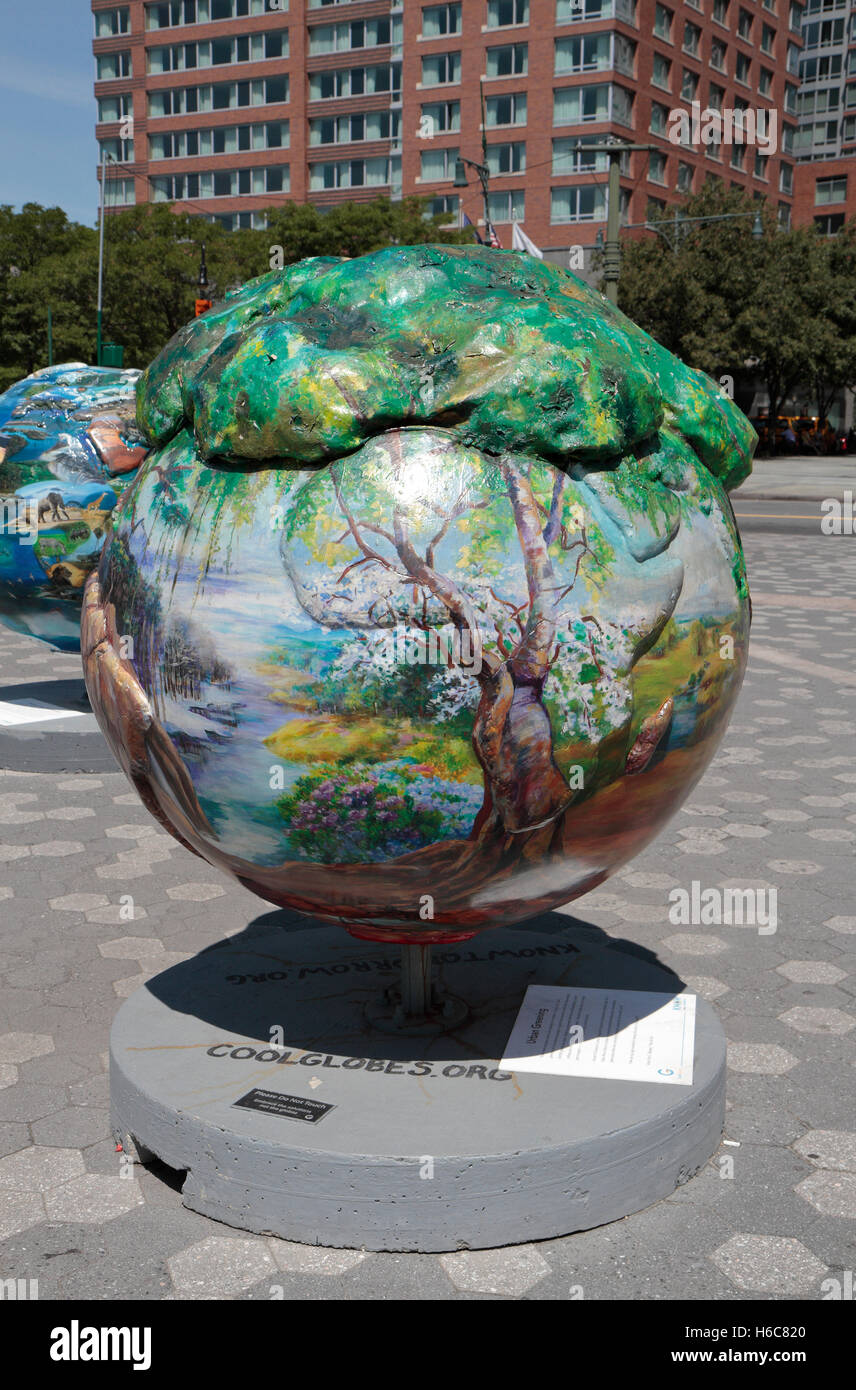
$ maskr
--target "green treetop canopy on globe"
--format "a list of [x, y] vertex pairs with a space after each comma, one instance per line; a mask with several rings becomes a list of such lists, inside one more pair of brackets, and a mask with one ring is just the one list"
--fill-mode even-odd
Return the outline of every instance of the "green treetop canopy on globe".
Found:
[[152, 811], [178, 838], [269, 900], [341, 922], [357, 935], [416, 943], [465, 937], [486, 926], [520, 919], [583, 894], [649, 842], [701, 775], [722, 735], [743, 678], [749, 615], [742, 551], [725, 491], [748, 475], [755, 436], [749, 422], [707, 376], [687, 368], [577, 278], [545, 262], [484, 247], [395, 247], [353, 260], [313, 259], [256, 279], [179, 332], [138, 382], [138, 423], [152, 451], [113, 515], [113, 536], [87, 589], [83, 649], [91, 698], [116, 754]]

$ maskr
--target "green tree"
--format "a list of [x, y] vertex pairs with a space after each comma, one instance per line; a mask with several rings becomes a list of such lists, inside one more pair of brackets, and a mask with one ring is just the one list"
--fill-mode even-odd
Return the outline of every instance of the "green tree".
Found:
[[[307, 256], [325, 255], [355, 257], [395, 243], [406, 245], [469, 242], [472, 235], [448, 226], [448, 215], [426, 216], [426, 200], [411, 196], [397, 201], [382, 196], [366, 203], [344, 202], [323, 211], [311, 205], [285, 204], [270, 210], [268, 227], [263, 235], [268, 246], [278, 245], [283, 248], [283, 264], [289, 264]], [[256, 273], [272, 268], [266, 260]]]
[[[327, 210], [289, 203], [268, 210], [268, 229], [229, 231], [199, 215], [175, 211], [171, 204], [144, 204], [109, 215], [105, 223], [103, 337], [125, 346], [125, 366], [145, 367], [179, 328], [193, 317], [198, 285], [201, 246], [204, 242], [212, 297], [219, 301], [226, 292], [274, 267], [273, 247], [282, 247], [282, 265], [315, 255], [356, 256], [394, 243], [413, 244], [467, 240], [465, 233], [446, 227], [444, 217], [425, 217], [425, 201], [411, 196], [396, 202], [384, 197], [365, 203], [343, 203]], [[53, 310], [54, 361], [95, 361], [98, 264], [98, 230], [71, 222], [62, 210], [28, 203], [17, 213], [9, 205], [0, 205], [0, 390], [48, 363], [47, 311]]]
[[90, 297], [87, 281], [89, 261], [96, 248], [95, 231], [69, 221], [62, 209], [27, 203], [18, 214], [7, 204], [0, 208], [0, 390], [47, 363], [48, 307], [52, 308], [55, 357], [59, 360], [90, 360], [94, 341], [94, 288]]
[[[714, 376], [743, 370], [736, 322], [752, 286], [755, 245], [751, 230], [758, 205], [741, 192], [710, 184], [689, 200], [677, 212], [652, 212], [649, 221], [659, 229], [657, 236], [623, 239], [619, 305], [633, 320], [684, 361]], [[714, 218], [722, 220], [691, 222], [689, 218]]]
[[836, 290], [829, 249], [814, 227], [781, 231], [768, 221], [763, 239], [753, 247], [753, 269], [751, 289], [735, 325], [744, 358], [757, 358], [757, 370], [766, 385], [768, 400], [767, 451], [775, 452], [775, 423], [786, 402], [802, 381], [811, 385], [819, 374], [829, 371], [835, 358], [833, 313]]
[[853, 389], [856, 384], [856, 218], [835, 236], [821, 239], [818, 259], [822, 260], [826, 284], [823, 308], [817, 324], [818, 342], [812, 381], [817, 411], [821, 419], [828, 416], [836, 396], [843, 387]]
[[[716, 378], [725, 373], [747, 385], [757, 373], [765, 383], [769, 400], [767, 449], [775, 448], [775, 421], [789, 398], [801, 384], [814, 391], [820, 416], [826, 415], [838, 390], [856, 381], [856, 220], [834, 238], [821, 237], [814, 227], [782, 230], [772, 210], [739, 191], [711, 185], [687, 202], [678, 214], [656, 213], [650, 220], [662, 230], [655, 238], [624, 239], [619, 307], [678, 356]], [[762, 236], [754, 235], [755, 216], [761, 214]], [[699, 217], [722, 219], [697, 223], [680, 220]]]

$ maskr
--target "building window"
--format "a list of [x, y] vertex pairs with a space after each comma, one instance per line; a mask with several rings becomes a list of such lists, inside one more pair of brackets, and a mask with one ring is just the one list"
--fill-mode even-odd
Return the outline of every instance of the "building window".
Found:
[[101, 81], [115, 80], [119, 78], [132, 76], [131, 55], [130, 50], [116, 53], [98, 55], [96, 59], [96, 80]]
[[342, 97], [386, 93], [397, 90], [400, 80], [400, 64], [393, 63], [331, 70], [310, 74], [309, 96], [311, 101]]
[[673, 17], [673, 12], [658, 2], [655, 6], [654, 33], [657, 37], [667, 42], [671, 42], [671, 29]]
[[588, 221], [603, 221], [606, 215], [606, 197], [603, 185], [580, 185], [572, 187], [555, 188], [551, 190], [551, 222], [555, 224], [560, 223], [572, 223]]
[[135, 186], [135, 180], [131, 178], [107, 178], [105, 182], [104, 205], [106, 209], [136, 204]]
[[505, 223], [525, 220], [525, 194], [523, 189], [490, 193], [488, 200], [488, 215], [491, 223]]
[[147, 50], [147, 70], [150, 75], [190, 69], [276, 59], [288, 56], [288, 29], [279, 29], [273, 31], [204, 40], [198, 42], [156, 47]]
[[443, 193], [442, 197], [432, 197], [425, 207], [425, 217], [457, 217], [457, 210], [459, 210], [459, 198], [456, 193]]
[[746, 147], [743, 145], [733, 144], [731, 148], [731, 153], [730, 164], [733, 169], [743, 170], [745, 166], [745, 159]]
[[421, 81], [423, 87], [459, 83], [461, 75], [461, 55], [459, 51], [450, 53], [435, 54], [423, 56], [421, 62]]
[[629, 24], [636, 25], [636, 0], [557, 0], [556, 11], [556, 20], [557, 24], [615, 18], [622, 19]]
[[815, 205], [820, 206], [842, 202], [846, 202], [847, 188], [847, 175], [816, 179], [815, 187]]
[[751, 61], [748, 56], [738, 52], [735, 59], [735, 80], [745, 85], [749, 85], [750, 75]]
[[760, 46], [762, 52], [772, 55], [774, 50], [774, 46], [776, 31], [769, 25], [765, 23], [762, 26]]
[[725, 43], [716, 38], [711, 38], [710, 63], [713, 68], [723, 72], [726, 70], [726, 63], [727, 47]]
[[779, 184], [779, 191], [789, 195], [793, 193], [793, 166], [789, 164], [783, 163], [780, 165]]
[[728, 18], [729, 0], [713, 0], [712, 13], [712, 19], [723, 27], [728, 27]]
[[671, 84], [670, 74], [671, 66], [671, 61], [655, 51], [653, 59], [652, 84], [658, 87], [666, 90], [670, 90]]
[[487, 98], [485, 102], [485, 121], [488, 128], [507, 126], [525, 125], [527, 121], [527, 96], [525, 92]]
[[[598, 136], [580, 136], [553, 139], [552, 175], [557, 176], [593, 172], [608, 172], [608, 155], [584, 147], [600, 141]], [[630, 152], [621, 154], [619, 162], [620, 172], [624, 175], [630, 175]]]
[[766, 97], [770, 97], [772, 93], [773, 75], [772, 71], [761, 67], [759, 70], [758, 86], [759, 94]]
[[686, 53], [692, 56], [698, 57], [700, 51], [701, 29], [693, 23], [686, 21], [684, 27], [683, 48]]
[[453, 216], [457, 218], [459, 210], [459, 200], [457, 195], [448, 194], [430, 199], [427, 203], [425, 216], [429, 217], [442, 216]]
[[751, 41], [751, 36], [753, 20], [752, 14], [741, 7], [738, 17], [738, 26], [737, 31], [739, 37], [747, 41]]
[[651, 108], [651, 115], [649, 127], [650, 133], [665, 136], [666, 132], [670, 109], [654, 101]]
[[461, 14], [462, 8], [460, 3], [453, 3], [427, 7], [422, 10], [422, 38], [433, 39], [461, 32]]
[[145, 8], [145, 27], [148, 31], [200, 22], [203, 18], [207, 20], [211, 17], [206, 13], [200, 16], [200, 10], [207, 9], [207, 0], [202, 0], [202, 4], [197, 4], [195, 0], [169, 0], [168, 3], [147, 4]]
[[609, 120], [611, 115], [611, 92], [624, 89], [612, 89], [609, 84], [597, 84], [558, 89], [554, 93], [553, 124], [559, 126]]
[[434, 134], [456, 132], [460, 130], [460, 101], [424, 104], [421, 108], [421, 127], [426, 133], [423, 138], [433, 138]]
[[487, 163], [491, 176], [495, 177], [503, 175], [525, 173], [526, 165], [526, 144], [524, 140], [488, 146]]
[[98, 99], [98, 123], [114, 122], [125, 119], [133, 114], [133, 98], [131, 93], [124, 93]]
[[244, 107], [283, 104], [289, 100], [288, 76], [280, 76], [241, 82], [229, 82], [209, 84], [198, 87], [163, 89], [150, 92], [148, 96], [148, 116], [154, 118]]
[[225, 230], [230, 231], [241, 229], [247, 229], [264, 230], [268, 225], [267, 215], [263, 212], [252, 212], [221, 213], [208, 215], [205, 220], [221, 225]]
[[826, 47], [832, 44], [842, 43], [844, 36], [844, 18], [806, 24], [802, 30], [803, 48], [808, 49], [820, 46]]
[[789, 204], [780, 202], [778, 206], [777, 220], [780, 227], [784, 230], [790, 229], [791, 221], [791, 208]]
[[760, 180], [767, 181], [768, 177], [768, 170], [769, 158], [757, 151], [754, 158], [754, 176]]
[[725, 89], [716, 84], [711, 82], [708, 91], [708, 105], [712, 110], [721, 111], [725, 94]]
[[309, 52], [311, 56], [381, 46], [388, 46], [390, 42], [390, 21], [388, 17], [376, 18], [310, 28], [309, 35]]
[[117, 163], [125, 164], [134, 162], [134, 141], [130, 139], [123, 140], [117, 137], [109, 137], [99, 141], [99, 145], [102, 159], [106, 156]]
[[842, 212], [816, 217], [813, 220], [821, 235], [829, 236], [834, 235], [843, 228], [845, 221], [845, 214]]
[[154, 202], [176, 201], [258, 195], [273, 192], [281, 193], [290, 191], [289, 167], [285, 164], [266, 168], [262, 166], [237, 170], [209, 171], [177, 174], [154, 177], [150, 180]]
[[[842, 54], [831, 54], [813, 58], [801, 59], [800, 64], [799, 77], [803, 81], [821, 80], [840, 77], [842, 69]], [[849, 75], [856, 75], [856, 50], [851, 50], [849, 57]]]
[[487, 15], [487, 27], [491, 29], [527, 24], [529, 20], [529, 0], [488, 0]]
[[108, 10], [102, 10], [94, 13], [95, 38], [99, 39], [117, 36], [130, 32], [129, 8], [124, 6]]
[[528, 44], [522, 43], [488, 48], [486, 54], [486, 77], [491, 78], [524, 75], [528, 74]]
[[797, 33], [801, 32], [803, 9], [802, 5], [791, 3], [789, 11], [789, 28]]
[[677, 175], [677, 189], [680, 193], [689, 194], [692, 190], [694, 170], [692, 166], [679, 160]]
[[316, 163], [310, 165], [310, 191], [319, 191], [344, 188], [375, 187], [389, 185], [389, 160], [383, 157], [368, 159], [345, 160], [329, 163]]
[[796, 114], [796, 106], [797, 88], [786, 83], [785, 90], [784, 110], [789, 114]]
[[616, 85], [611, 88], [612, 96], [612, 118], [615, 122], [628, 126], [632, 126], [633, 93], [620, 86]]
[[583, 36], [559, 39], [555, 41], [555, 74], [560, 75], [612, 68], [612, 35], [605, 32]]
[[614, 36], [614, 65], [616, 70], [628, 76], [635, 76], [635, 64], [636, 42], [626, 38], [617, 32]]
[[450, 180], [455, 176], [455, 163], [459, 155], [459, 147], [449, 147], [429, 150], [422, 153], [420, 164], [420, 177], [423, 182]]
[[695, 99], [697, 93], [699, 81], [699, 75], [691, 70], [684, 68], [682, 72], [682, 78], [680, 95], [682, 100], [691, 101]]
[[665, 154], [660, 151], [649, 151], [648, 180], [660, 184], [666, 184], [666, 177], [667, 159]]
[[617, 33], [603, 32], [584, 36], [556, 39], [555, 44], [555, 75], [590, 71], [607, 70], [613, 67], [628, 75], [633, 76], [636, 44]]
[[157, 133], [149, 135], [149, 156], [151, 160], [188, 158], [276, 148], [287, 148], [289, 144], [289, 121], [278, 121], [250, 125], [224, 126], [194, 130]]
[[393, 139], [398, 136], [399, 112], [376, 111], [365, 113], [353, 113], [346, 115], [314, 118], [309, 121], [309, 142], [311, 146]]
[[287, 12], [288, 6], [287, 0], [283, 0], [275, 6], [269, 4], [267, 0], [168, 0], [168, 2], [146, 5], [146, 30], [152, 30], [236, 18], [262, 15], [275, 9]]

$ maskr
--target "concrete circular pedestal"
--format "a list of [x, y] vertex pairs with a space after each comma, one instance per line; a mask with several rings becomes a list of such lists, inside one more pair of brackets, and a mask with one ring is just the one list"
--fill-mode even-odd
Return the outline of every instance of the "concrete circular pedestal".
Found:
[[312, 1244], [394, 1251], [443, 1251], [494, 1246], [553, 1237], [613, 1221], [667, 1196], [706, 1161], [719, 1143], [724, 1117], [725, 1039], [713, 1011], [699, 999], [692, 1086], [506, 1073], [499, 1063], [527, 984], [560, 984], [673, 993], [681, 988], [674, 975], [632, 953], [593, 942], [591, 933], [497, 930], [433, 952], [441, 989], [468, 1001], [469, 1018], [452, 1032], [422, 1039], [374, 1032], [364, 1008], [397, 978], [398, 948], [354, 941], [338, 928], [283, 929], [269, 919], [150, 980], [123, 1004], [110, 1035], [114, 1132], [127, 1149], [187, 1172], [182, 1198], [187, 1206], [232, 1226]]

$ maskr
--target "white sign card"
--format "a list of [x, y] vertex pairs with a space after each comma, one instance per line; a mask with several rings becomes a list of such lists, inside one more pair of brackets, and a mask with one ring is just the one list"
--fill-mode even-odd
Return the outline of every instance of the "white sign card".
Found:
[[584, 1077], [690, 1085], [693, 1077], [696, 996], [625, 990], [529, 985], [501, 1060], [502, 1069], [572, 1077]]
[[88, 710], [70, 710], [55, 706], [37, 700], [30, 703], [0, 701], [0, 727], [10, 727], [46, 721], [84, 717], [89, 714]]

